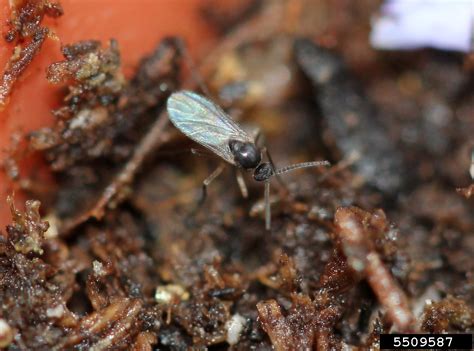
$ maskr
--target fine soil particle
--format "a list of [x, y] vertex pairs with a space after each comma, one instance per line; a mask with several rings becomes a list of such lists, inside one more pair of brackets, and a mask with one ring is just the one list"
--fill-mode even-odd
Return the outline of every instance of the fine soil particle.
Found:
[[[120, 43], [88, 40], [63, 46], [63, 60], [48, 67], [47, 80], [63, 88], [62, 106], [53, 111], [56, 124], [28, 135], [29, 147], [45, 157], [59, 185], [55, 194], [32, 193], [24, 211], [11, 206], [13, 220], [0, 239], [0, 346], [12, 350], [183, 350], [187, 349], [292, 350], [377, 349], [380, 332], [473, 332], [474, 285], [472, 257], [474, 246], [473, 202], [455, 189], [469, 189], [474, 105], [472, 79], [463, 69], [463, 56], [427, 50], [410, 53], [376, 53], [367, 46], [368, 23], [377, 2], [308, 1], [246, 2], [228, 24], [216, 21], [222, 40], [194, 70], [200, 72], [212, 98], [243, 126], [258, 125], [265, 133], [265, 143], [277, 165], [329, 159], [333, 166], [290, 173], [282, 181], [272, 180], [272, 231], [265, 231], [261, 186], [245, 174], [250, 197], [242, 200], [231, 167], [210, 186], [207, 201], [196, 210], [202, 182], [219, 163], [168, 124], [165, 108], [168, 95], [181, 88], [199, 90], [199, 83], [181, 73], [182, 62], [191, 63], [180, 38], [166, 38], [140, 63], [132, 80], [121, 75]], [[8, 38], [38, 34], [41, 30], [15, 24]], [[41, 13], [59, 15], [59, 7], [45, 6]], [[207, 10], [207, 16], [219, 16], [219, 12]], [[197, 156], [188, 150], [198, 148]]]

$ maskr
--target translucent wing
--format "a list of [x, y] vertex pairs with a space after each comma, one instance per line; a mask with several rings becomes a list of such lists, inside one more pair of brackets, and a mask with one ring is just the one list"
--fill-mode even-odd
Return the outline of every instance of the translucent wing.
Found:
[[228, 162], [234, 165], [234, 158], [229, 146], [229, 140], [238, 140], [244, 142], [253, 142], [249, 135], [245, 132], [219, 107], [209, 100], [195, 93], [188, 91], [180, 91], [171, 95], [168, 99], [167, 104], [167, 109], [170, 119], [175, 126], [188, 137], [210, 150]]

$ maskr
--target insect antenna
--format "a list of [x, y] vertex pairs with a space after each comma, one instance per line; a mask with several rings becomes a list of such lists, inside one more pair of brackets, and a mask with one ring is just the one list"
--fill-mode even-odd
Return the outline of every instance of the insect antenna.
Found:
[[330, 165], [329, 161], [324, 160], [326, 161], [319, 161], [307, 162], [299, 163], [287, 166], [282, 168], [275, 171], [275, 175], [279, 175], [290, 172], [297, 169], [314, 167], [325, 166], [330, 166]]
[[270, 198], [270, 182], [266, 180], [264, 187], [264, 191], [265, 211], [265, 229], [270, 231], [271, 227], [271, 217]]

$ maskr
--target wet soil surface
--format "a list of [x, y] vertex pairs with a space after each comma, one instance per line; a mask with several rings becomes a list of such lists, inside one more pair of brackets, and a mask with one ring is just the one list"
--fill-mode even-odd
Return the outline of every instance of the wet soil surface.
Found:
[[[121, 72], [119, 42], [102, 43], [91, 40], [63, 46], [64, 60], [50, 66], [46, 78], [63, 90], [62, 106], [53, 111], [57, 123], [27, 136], [30, 151], [40, 154], [54, 173], [58, 184], [53, 193], [29, 187], [31, 199], [19, 210], [11, 203], [13, 221], [0, 238], [0, 345], [10, 350], [134, 350], [237, 349], [242, 350], [375, 349], [381, 332], [472, 332], [474, 313], [474, 221], [469, 172], [474, 126], [473, 72], [465, 55], [429, 50], [413, 52], [375, 52], [367, 43], [371, 15], [377, 8], [378, 2], [308, 1], [244, 2], [237, 15], [208, 10], [204, 13], [223, 35], [220, 42], [196, 67], [209, 91], [200, 91], [200, 84], [183, 70], [190, 62], [180, 38], [165, 38], [140, 64], [133, 79], [126, 80]], [[245, 174], [250, 197], [242, 199], [231, 164], [209, 187], [206, 202], [196, 210], [202, 182], [220, 162], [217, 156], [192, 154], [191, 148], [202, 150], [167, 122], [166, 101], [171, 92], [187, 88], [209, 96], [243, 126], [260, 126], [276, 167], [304, 161], [329, 160], [332, 166], [295, 171], [271, 181], [272, 230], [264, 230], [263, 186]], [[21, 32], [21, 28], [11, 32], [12, 41]]]

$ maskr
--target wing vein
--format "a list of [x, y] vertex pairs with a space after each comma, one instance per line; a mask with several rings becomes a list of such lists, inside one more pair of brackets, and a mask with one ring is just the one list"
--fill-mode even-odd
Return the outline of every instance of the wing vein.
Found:
[[229, 139], [238, 140], [244, 142], [253, 142], [247, 133], [240, 128], [238, 124], [231, 119], [222, 109], [211, 101], [199, 95], [189, 91], [181, 91], [171, 95], [168, 99], [167, 104], [167, 110], [171, 121], [177, 128], [191, 139], [209, 149], [228, 162], [235, 165], [233, 156], [229, 147]]

